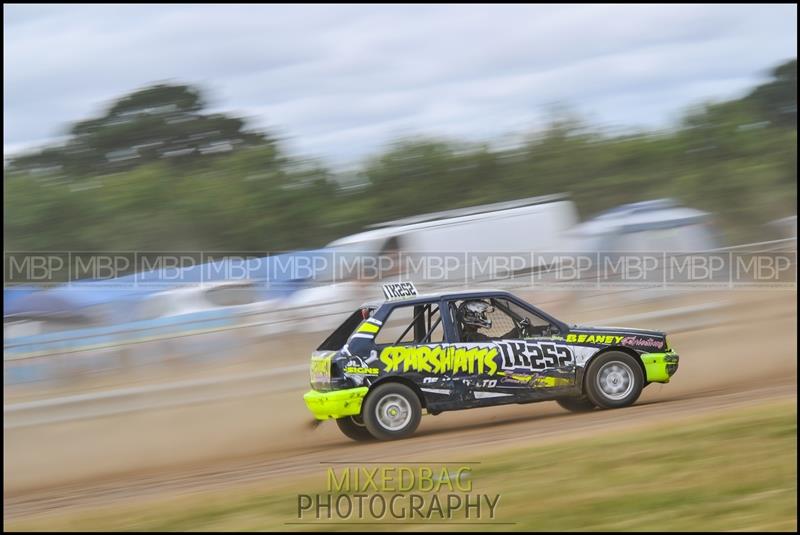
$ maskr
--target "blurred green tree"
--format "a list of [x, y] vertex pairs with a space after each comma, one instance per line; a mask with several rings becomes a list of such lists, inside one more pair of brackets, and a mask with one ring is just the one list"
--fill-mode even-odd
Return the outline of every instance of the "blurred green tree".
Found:
[[763, 114], [765, 119], [771, 121], [778, 126], [797, 128], [797, 63], [796, 58], [776, 67], [771, 71], [772, 81], [758, 86], [745, 99], [755, 103]]
[[687, 111], [675, 128], [656, 132], [644, 131], [613, 133], [586, 124], [566, 109], [552, 115], [550, 125], [512, 146], [496, 147], [453, 140], [417, 138], [397, 141], [352, 172], [348, 184], [318, 161], [287, 156], [277, 141], [266, 134], [247, 132], [241, 119], [203, 113], [205, 106], [198, 91], [188, 86], [154, 86], [118, 99], [103, 116], [73, 125], [71, 141], [62, 147], [48, 147], [31, 157], [15, 158], [5, 170], [4, 234], [8, 250], [149, 250], [276, 251], [319, 246], [370, 224], [427, 212], [557, 192], [569, 192], [583, 218], [623, 203], [669, 196], [713, 213], [728, 243], [759, 240], [765, 222], [796, 213], [797, 183], [796, 70], [794, 59], [774, 69], [771, 78], [740, 99], [704, 104]]
[[159, 160], [175, 161], [180, 164], [199, 156], [226, 153], [245, 147], [257, 145], [273, 141], [262, 133], [247, 131], [243, 119], [219, 114], [203, 113], [206, 105], [198, 89], [187, 85], [159, 84], [133, 92], [114, 101], [102, 116], [74, 124], [69, 130], [69, 136], [64, 144], [10, 159], [9, 167], [14, 170], [39, 170], [56, 169], [75, 177], [122, 171]]

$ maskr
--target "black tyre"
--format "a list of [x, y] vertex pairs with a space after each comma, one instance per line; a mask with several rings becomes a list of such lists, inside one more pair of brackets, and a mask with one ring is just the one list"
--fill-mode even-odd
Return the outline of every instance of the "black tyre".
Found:
[[405, 438], [411, 435], [417, 428], [420, 422], [422, 414], [422, 408], [419, 398], [411, 388], [399, 383], [386, 383], [377, 387], [371, 392], [367, 396], [362, 407], [362, 417], [367, 428], [372, 436], [381, 440], [391, 440]]
[[347, 416], [349, 417], [339, 418], [335, 420], [341, 432], [349, 438], [358, 441], [365, 441], [374, 440], [374, 437], [369, 432], [361, 418], [357, 416]]
[[639, 398], [644, 384], [644, 375], [640, 365], [630, 354], [613, 351], [600, 355], [591, 361], [584, 377], [584, 390], [589, 400], [595, 405], [601, 408], [617, 408], [631, 405]]
[[596, 409], [596, 407], [587, 397], [583, 396], [581, 397], [574, 397], [558, 399], [556, 401], [561, 407], [571, 412], [579, 413], [592, 411]]

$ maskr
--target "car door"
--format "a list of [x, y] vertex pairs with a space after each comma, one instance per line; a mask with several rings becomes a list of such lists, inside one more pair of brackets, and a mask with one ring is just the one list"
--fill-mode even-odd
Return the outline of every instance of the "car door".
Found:
[[506, 298], [493, 298], [494, 316], [500, 330], [510, 326], [509, 332], [500, 335], [498, 342], [502, 355], [501, 367], [505, 372], [522, 376], [529, 375], [528, 386], [534, 390], [570, 387], [574, 385], [576, 379], [574, 354], [571, 347], [562, 336], [559, 328], [549, 320], [517, 301]]
[[462, 407], [471, 406], [471, 402], [490, 396], [483, 393], [487, 388], [492, 388], [496, 386], [498, 378], [496, 374], [499, 364], [497, 347], [492, 341], [478, 342], [467, 342], [462, 339], [460, 326], [456, 318], [456, 307], [464, 300], [458, 299], [446, 299], [441, 302], [440, 307], [445, 333], [445, 341], [443, 347], [450, 370], [449, 377], [449, 384], [453, 391], [453, 398], [458, 400]]
[[[452, 336], [458, 346], [489, 346], [494, 353], [495, 367], [486, 367], [470, 381], [475, 398], [501, 398], [511, 395], [522, 399], [547, 397], [558, 390], [574, 387], [576, 376], [572, 349], [561, 335], [561, 329], [545, 317], [521, 303], [504, 296], [488, 296], [478, 298], [491, 306], [487, 315], [491, 325], [479, 331], [485, 342], [468, 344], [464, 340], [456, 312], [464, 300], [456, 300], [451, 303], [450, 316], [452, 323]], [[498, 403], [511, 401], [496, 399]]]
[[375, 338], [375, 346], [385, 373], [402, 375], [419, 384], [435, 383], [438, 376], [446, 375], [446, 370], [440, 365], [439, 354], [443, 345], [444, 337], [438, 302], [406, 305], [402, 304], [395, 305], [386, 317]]

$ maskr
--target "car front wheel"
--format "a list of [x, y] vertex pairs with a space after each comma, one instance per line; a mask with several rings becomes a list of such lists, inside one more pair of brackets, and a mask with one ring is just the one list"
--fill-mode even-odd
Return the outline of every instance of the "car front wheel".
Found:
[[631, 405], [639, 398], [644, 384], [644, 374], [640, 365], [632, 356], [621, 352], [609, 352], [601, 355], [592, 360], [584, 378], [585, 392], [589, 400], [595, 405], [601, 408], [617, 408]]
[[389, 383], [377, 386], [367, 397], [362, 407], [362, 417], [371, 435], [376, 438], [383, 440], [389, 440], [405, 438], [411, 435], [417, 428], [420, 422], [422, 414], [422, 409], [420, 401], [415, 392], [407, 386], [397, 383]]

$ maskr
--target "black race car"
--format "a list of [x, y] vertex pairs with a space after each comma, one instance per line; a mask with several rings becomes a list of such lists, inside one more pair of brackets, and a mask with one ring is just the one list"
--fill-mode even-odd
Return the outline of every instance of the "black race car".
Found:
[[419, 296], [411, 283], [397, 283], [383, 287], [387, 300], [363, 304], [314, 351], [311, 362], [311, 388], [303, 398], [317, 420], [334, 419], [343, 433], [354, 440], [407, 438], [419, 425], [423, 410], [433, 415], [446, 411], [506, 404], [554, 400], [572, 412], [633, 405], [644, 387], [653, 382], [667, 383], [677, 368], [679, 359], [663, 332], [615, 327], [592, 327], [566, 324], [505, 291], [484, 290]]

